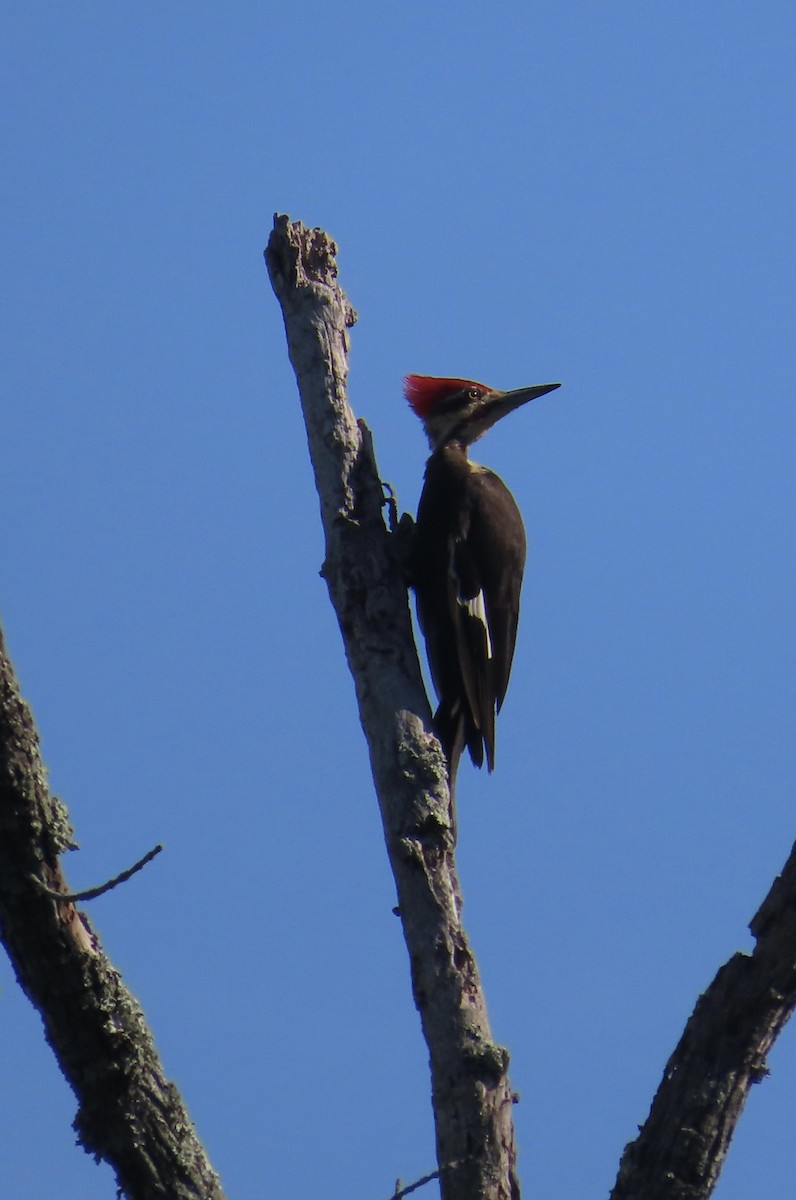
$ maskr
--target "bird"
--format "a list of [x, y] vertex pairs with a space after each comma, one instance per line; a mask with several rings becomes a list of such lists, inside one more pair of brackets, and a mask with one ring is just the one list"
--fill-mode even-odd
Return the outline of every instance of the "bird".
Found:
[[505, 698], [514, 654], [527, 540], [521, 514], [509, 489], [494, 472], [469, 460], [468, 448], [506, 415], [561, 386], [554, 383], [501, 391], [471, 380], [410, 374], [404, 378], [404, 394], [415, 414], [421, 419], [431, 448], [409, 553], [409, 580], [415, 592], [418, 621], [425, 639], [432, 681], [439, 701], [432, 724], [447, 760], [452, 830], [455, 839], [455, 782], [461, 755], [466, 745], [474, 765], [493, 771], [495, 759], [495, 719]]

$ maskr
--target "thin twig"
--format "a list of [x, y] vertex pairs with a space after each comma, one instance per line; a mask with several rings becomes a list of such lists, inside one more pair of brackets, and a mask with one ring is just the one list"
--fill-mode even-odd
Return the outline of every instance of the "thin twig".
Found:
[[146, 865], [164, 849], [163, 844], [158, 844], [132, 866], [100, 886], [74, 893], [65, 893], [50, 888], [34, 875], [29, 876], [40, 892], [52, 899], [63, 902], [82, 902], [96, 898], [125, 882]]
[[429, 1183], [441, 1177], [442, 1174], [456, 1169], [470, 1159], [463, 1159], [458, 1161], [449, 1163], [420, 1178], [406, 1187], [402, 1187], [400, 1179], [396, 1181], [396, 1190], [389, 1199], [392, 1200], [399, 1200]]
[[[413, 1192], [428, 1183], [440, 1177], [441, 1171], [437, 1169], [407, 1186], [395, 1191], [390, 1198], [390, 1200], [399, 1200]], [[397, 1179], [396, 1183], [399, 1185], [401, 1181]]]

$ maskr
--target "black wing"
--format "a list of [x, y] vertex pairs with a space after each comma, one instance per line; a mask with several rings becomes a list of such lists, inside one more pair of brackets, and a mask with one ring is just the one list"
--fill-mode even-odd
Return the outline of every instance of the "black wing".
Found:
[[482, 766], [485, 750], [488, 770], [494, 767], [495, 718], [506, 693], [516, 637], [520, 591], [525, 558], [525, 537], [520, 513], [507, 488], [494, 473], [468, 463], [448, 464], [445, 472], [431, 459], [418, 515], [413, 572], [421, 626], [426, 639], [431, 673], [440, 702], [434, 722], [448, 759], [453, 782], [462, 749], [466, 744], [475, 765]]

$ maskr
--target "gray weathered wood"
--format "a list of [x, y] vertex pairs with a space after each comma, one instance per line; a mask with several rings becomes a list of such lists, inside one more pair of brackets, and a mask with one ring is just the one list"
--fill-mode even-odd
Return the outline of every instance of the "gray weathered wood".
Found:
[[277, 215], [265, 256], [272, 284], [283, 311], [290, 357], [296, 374], [319, 496], [326, 543], [324, 574], [341, 629], [367, 743], [410, 961], [413, 991], [430, 1054], [438, 1159], [444, 1200], [515, 1200], [519, 1197], [507, 1052], [493, 1041], [475, 959], [462, 926], [460, 891], [455, 871], [445, 761], [431, 730], [431, 717], [414, 644], [398, 539], [388, 533], [382, 516], [383, 496], [368, 430], [356, 421], [346, 401], [348, 331], [356, 316], [337, 282], [336, 247], [326, 234]]

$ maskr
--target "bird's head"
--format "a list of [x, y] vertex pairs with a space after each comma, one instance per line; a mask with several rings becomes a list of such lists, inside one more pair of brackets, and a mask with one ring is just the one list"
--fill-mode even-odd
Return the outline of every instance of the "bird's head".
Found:
[[432, 451], [451, 441], [459, 441], [466, 446], [474, 442], [490, 429], [499, 419], [528, 402], [558, 388], [560, 384], [556, 383], [522, 388], [506, 392], [493, 389], [482, 383], [456, 378], [442, 378], [419, 375], [409, 375], [405, 378], [404, 393], [414, 412], [422, 419]]

